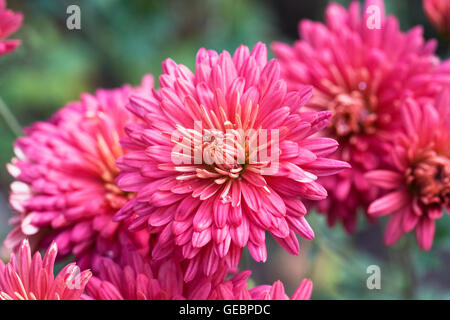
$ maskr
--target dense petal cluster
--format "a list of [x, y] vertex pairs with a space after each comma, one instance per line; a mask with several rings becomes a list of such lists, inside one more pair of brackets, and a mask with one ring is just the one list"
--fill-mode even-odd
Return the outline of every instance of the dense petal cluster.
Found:
[[299, 246], [296, 234], [310, 240], [315, 235], [305, 219], [306, 210], [301, 199], [320, 200], [326, 198], [327, 192], [317, 181], [318, 176], [330, 175], [349, 167], [347, 163], [326, 158], [338, 148], [335, 140], [312, 136], [329, 124], [331, 112], [304, 111], [302, 107], [311, 97], [311, 87], [288, 90], [285, 81], [281, 78], [279, 62], [274, 59], [268, 62], [266, 46], [259, 42], [251, 51], [245, 46], [239, 47], [232, 57], [226, 50], [220, 54], [214, 51], [202, 49], [197, 53], [195, 73], [169, 59], [163, 63], [163, 73], [159, 79], [161, 89], [152, 94], [131, 96], [129, 109], [142, 121], [138, 124], [132, 124], [127, 127], [128, 136], [123, 141], [123, 146], [131, 151], [118, 160], [120, 171], [117, 182], [121, 189], [137, 195], [117, 213], [117, 220], [137, 215], [131, 229], [137, 230], [148, 226], [150, 233], [159, 235], [151, 253], [154, 260], [162, 260], [181, 248], [183, 258], [187, 260], [185, 280], [190, 282], [197, 273], [212, 275], [224, 262], [231, 268], [237, 267], [243, 247], [247, 246], [252, 257], [258, 261], [266, 261], [265, 231], [269, 231], [279, 244], [292, 254], [299, 254]]
[[15, 32], [19, 29], [22, 23], [23, 17], [21, 13], [17, 13], [10, 10], [6, 9], [6, 0], [0, 0], [0, 56], [1, 56], [10, 52], [17, 48], [20, 44], [20, 40], [6, 40], [6, 38]]
[[437, 30], [441, 33], [446, 36], [450, 36], [450, 1], [446, 0], [423, 0], [423, 7], [426, 14], [430, 21]]
[[396, 140], [393, 154], [395, 167], [389, 170], [376, 170], [366, 174], [368, 181], [382, 188], [389, 190], [389, 193], [373, 202], [369, 208], [369, 214], [377, 216], [391, 215], [385, 234], [385, 243], [389, 245], [393, 244], [405, 233], [415, 229], [418, 243], [421, 249], [429, 250], [433, 243], [435, 227], [435, 220], [441, 218], [446, 208], [448, 212], [450, 208], [450, 103], [449, 93], [446, 91], [437, 97], [435, 104], [417, 104], [412, 98], [406, 101], [403, 116], [404, 129]]
[[43, 259], [38, 251], [32, 257], [30, 247], [28, 241], [24, 240], [21, 244], [18, 250], [17, 256], [13, 253], [10, 260], [6, 266], [0, 259], [0, 300], [77, 300], [81, 298], [86, 285], [91, 277], [91, 272], [86, 270], [82, 272], [73, 262], [62, 269], [56, 277], [54, 275], [54, 265], [58, 250], [56, 243], [51, 243]]
[[450, 66], [449, 62], [440, 64], [439, 58], [434, 55], [436, 41], [425, 42], [422, 36], [422, 27], [416, 27], [403, 34], [399, 29], [399, 21], [393, 16], [385, 17], [383, 0], [370, 0], [365, 3], [363, 16], [358, 2], [353, 2], [347, 10], [337, 3], [330, 4], [326, 11], [325, 24], [304, 20], [299, 23], [300, 40], [292, 47], [282, 43], [275, 43], [272, 48], [281, 62], [283, 75], [287, 79], [288, 87], [295, 90], [306, 84], [311, 84], [314, 88], [314, 94], [307, 106], [315, 110], [330, 110], [333, 115], [330, 126], [322, 133], [337, 140], [340, 145], [337, 157], [351, 164], [353, 170], [346, 170], [337, 175], [319, 180], [329, 191], [329, 197], [318, 205], [319, 210], [326, 213], [330, 226], [341, 220], [349, 233], [355, 230], [358, 209], [367, 209], [368, 204], [376, 198], [379, 191], [368, 183], [364, 176], [365, 172], [376, 169], [389, 162], [389, 141], [394, 131], [398, 129], [403, 98], [407, 97], [419, 101], [430, 99], [441, 90], [441, 86], [450, 82]]
[[26, 134], [15, 142], [15, 152], [16, 156], [8, 166], [8, 171], [17, 179], [11, 186], [10, 204], [17, 213], [10, 221], [14, 227], [4, 243], [11, 248], [17, 247], [25, 236], [29, 238], [33, 248], [45, 247], [52, 241], [56, 241], [61, 257], [72, 253], [82, 268], [92, 267], [97, 256], [115, 256], [119, 247], [128, 243], [132, 246], [147, 248], [148, 234], [129, 232], [127, 223], [112, 222], [112, 216], [134, 195], [120, 190], [113, 181], [119, 172], [114, 161], [124, 153], [119, 141], [124, 134], [125, 125], [135, 119], [125, 108], [129, 95], [144, 89], [151, 90], [153, 79], [149, 76], [144, 78], [142, 88], [134, 89], [128, 86], [113, 90], [99, 90], [96, 95], [84, 94], [80, 101], [71, 103], [62, 109], [47, 122], [39, 122], [24, 130]]
[[225, 280], [226, 270], [222, 268], [214, 277], [201, 276], [188, 283], [184, 283], [183, 274], [180, 265], [171, 260], [167, 260], [162, 264], [156, 266], [150, 262], [150, 259], [145, 259], [140, 255], [133, 252], [126, 254], [120, 262], [115, 262], [108, 258], [102, 258], [100, 270], [98, 277], [93, 277], [87, 285], [86, 291], [90, 298], [100, 300], [226, 300], [284, 300], [288, 299], [297, 300], [309, 300], [312, 292], [312, 281], [304, 279], [290, 299], [286, 294], [283, 285], [280, 281], [275, 282], [273, 286], [267, 285], [260, 286], [247, 290], [247, 280], [251, 273], [250, 271], [244, 271], [235, 275], [229, 280]]

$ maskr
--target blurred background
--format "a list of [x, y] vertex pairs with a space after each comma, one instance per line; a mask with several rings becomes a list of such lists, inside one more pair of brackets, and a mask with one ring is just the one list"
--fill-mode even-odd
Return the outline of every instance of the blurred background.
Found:
[[[24, 13], [24, 26], [12, 37], [23, 41], [17, 51], [0, 59], [0, 104], [8, 109], [21, 127], [26, 126], [37, 120], [44, 120], [69, 101], [78, 99], [81, 92], [93, 92], [98, 88], [112, 88], [127, 83], [137, 85], [144, 73], [152, 73], [156, 78], [160, 73], [161, 63], [167, 56], [192, 68], [198, 48], [234, 51], [238, 45], [245, 44], [251, 47], [259, 40], [269, 44], [276, 40], [292, 43], [297, 37], [297, 24], [300, 19], [322, 20], [327, 0], [306, 1], [270, 0], [177, 0], [161, 1], [135, 0], [131, 1], [103, 0], [56, 1], [52, 0], [10, 0], [7, 7]], [[381, 241], [385, 220], [371, 226], [361, 219], [356, 235], [348, 237], [339, 226], [333, 229], [327, 228], [324, 217], [313, 213], [308, 217], [317, 237], [313, 242], [301, 241], [301, 256], [290, 256], [273, 243], [269, 244], [269, 261], [265, 264], [258, 264], [244, 256], [241, 267], [254, 270], [252, 280], [254, 284], [272, 283], [280, 278], [285, 284], [290, 295], [303, 277], [311, 277], [314, 283], [313, 299], [450, 299], [450, 218], [446, 216], [438, 222], [434, 248], [428, 252], [420, 252], [412, 235], [406, 236], [391, 248], [386, 248]], [[7, 221], [11, 213], [7, 201], [10, 178], [4, 167], [13, 155], [12, 144], [16, 137], [14, 120], [3, 116], [0, 120], [0, 239], [4, 238], [9, 229]], [[419, 24], [424, 25], [424, 34], [427, 39], [438, 37], [423, 13], [421, 0], [395, 1], [385, 1], [388, 12], [399, 17], [402, 31]], [[81, 7], [81, 30], [68, 30], [66, 26], [66, 7], [75, 3]], [[366, 285], [369, 265], [379, 265], [381, 272], [381, 290], [369, 290]], [[441, 40], [438, 53], [443, 58], [449, 55], [449, 46]], [[350, 1], [337, 1], [347, 6]]]

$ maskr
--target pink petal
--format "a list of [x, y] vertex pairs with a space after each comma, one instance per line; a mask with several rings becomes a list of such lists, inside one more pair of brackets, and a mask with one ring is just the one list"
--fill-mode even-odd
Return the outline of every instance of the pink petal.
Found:
[[369, 214], [377, 217], [397, 212], [399, 210], [408, 204], [410, 200], [410, 198], [407, 193], [403, 190], [398, 190], [400, 191], [395, 191], [384, 196], [378, 199], [371, 204], [368, 209]]
[[423, 250], [430, 250], [432, 246], [434, 237], [435, 229], [435, 221], [431, 219], [426, 218], [422, 218], [418, 224], [416, 228], [416, 234], [417, 240], [419, 247]]
[[393, 189], [399, 187], [402, 183], [404, 179], [402, 175], [398, 173], [393, 171], [383, 170], [374, 170], [366, 173], [364, 177], [371, 183], [376, 186], [386, 189]]

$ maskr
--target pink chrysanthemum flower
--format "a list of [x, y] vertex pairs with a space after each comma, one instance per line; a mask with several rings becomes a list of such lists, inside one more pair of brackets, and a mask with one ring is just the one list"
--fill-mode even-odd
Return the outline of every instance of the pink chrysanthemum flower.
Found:
[[369, 214], [376, 216], [391, 215], [385, 234], [384, 240], [387, 245], [392, 245], [405, 233], [415, 229], [419, 247], [424, 250], [429, 250], [433, 243], [436, 220], [442, 217], [445, 208], [450, 210], [450, 100], [447, 92], [440, 95], [436, 100], [435, 105], [429, 103], [418, 104], [412, 99], [406, 100], [403, 116], [404, 130], [399, 136], [396, 142], [393, 155], [395, 166], [392, 170], [376, 170], [366, 174], [367, 179], [372, 183], [382, 188], [390, 190], [389, 193], [373, 202], [369, 208]]
[[24, 237], [28, 237], [34, 249], [47, 246], [51, 241], [56, 241], [61, 257], [73, 253], [79, 265], [84, 268], [92, 267], [96, 257], [100, 255], [115, 256], [121, 244], [146, 248], [148, 237], [145, 232], [134, 233], [128, 231], [127, 223], [112, 222], [112, 216], [134, 195], [120, 190], [113, 181], [119, 172], [114, 161], [124, 153], [119, 141], [124, 134], [125, 124], [137, 120], [125, 109], [130, 93], [145, 89], [150, 91], [154, 80], [149, 76], [144, 79], [141, 89], [133, 89], [128, 86], [113, 90], [99, 90], [95, 95], [83, 94], [81, 101], [68, 104], [47, 122], [38, 122], [25, 130], [26, 136], [19, 138], [15, 144], [16, 156], [7, 167], [9, 172], [17, 179], [11, 186], [10, 204], [17, 213], [11, 220], [11, 224], [15, 226], [4, 243], [11, 248], [17, 247]]
[[68, 265], [62, 269], [56, 277], [54, 275], [54, 265], [57, 254], [57, 245], [52, 242], [43, 259], [38, 251], [32, 256], [28, 240], [23, 240], [17, 254], [12, 253], [10, 261], [6, 266], [0, 259], [0, 300], [77, 300], [81, 298], [85, 287], [91, 276], [91, 272], [86, 270], [82, 272], [74, 263]]
[[446, 0], [423, 0], [423, 7], [426, 14], [428, 18], [435, 28], [441, 33], [446, 36], [450, 36], [450, 1]]
[[390, 139], [392, 132], [397, 128], [402, 99], [407, 96], [416, 99], [426, 99], [439, 91], [442, 82], [449, 83], [450, 75], [450, 63], [439, 65], [439, 59], [434, 54], [436, 41], [425, 42], [422, 36], [422, 27], [416, 27], [404, 34], [399, 30], [398, 21], [394, 16], [385, 17], [383, 0], [373, 0], [365, 2], [364, 15], [361, 16], [359, 2], [353, 2], [347, 10], [337, 3], [330, 4], [326, 11], [326, 24], [304, 20], [299, 23], [300, 40], [296, 42], [293, 47], [280, 43], [275, 43], [272, 48], [281, 62], [283, 76], [287, 79], [288, 87], [292, 89], [299, 88], [306, 84], [313, 85], [314, 94], [307, 106], [315, 110], [329, 110], [334, 114], [330, 125], [323, 133], [337, 140], [340, 146], [337, 158], [349, 162], [353, 168], [334, 176], [319, 180], [329, 192], [329, 197], [318, 205], [319, 211], [326, 213], [330, 225], [334, 225], [337, 221], [341, 221], [348, 232], [352, 233], [356, 228], [358, 208], [366, 209], [369, 203], [376, 198], [378, 190], [365, 181], [364, 173], [377, 168], [386, 161], [389, 151], [386, 141]]
[[8, 53], [16, 49], [20, 44], [20, 40], [5, 40], [7, 37], [17, 31], [20, 27], [22, 23], [23, 17], [21, 13], [16, 13], [11, 10], [6, 9], [6, 0], [0, 0], [0, 56]]
[[317, 176], [330, 175], [348, 167], [346, 163], [326, 158], [337, 149], [337, 143], [331, 139], [310, 137], [327, 125], [331, 116], [330, 112], [302, 112], [301, 108], [311, 96], [311, 89], [307, 86], [296, 91], [287, 90], [285, 82], [280, 76], [280, 66], [276, 59], [267, 62], [266, 46], [259, 42], [251, 52], [246, 46], [238, 47], [232, 58], [226, 50], [219, 55], [215, 51], [202, 49], [197, 54], [195, 73], [169, 59], [163, 63], [163, 73], [159, 80], [161, 89], [152, 96], [130, 97], [130, 109], [143, 123], [127, 127], [128, 136], [124, 141], [124, 147], [132, 151], [117, 161], [120, 171], [117, 181], [122, 190], [138, 193], [118, 214], [117, 220], [135, 213], [139, 216], [132, 227], [137, 229], [148, 224], [151, 233], [160, 234], [152, 253], [153, 259], [160, 260], [172, 254], [176, 247], [181, 247], [183, 256], [188, 262], [185, 280], [189, 282], [196, 273], [213, 274], [223, 259], [230, 268], [236, 268], [243, 247], [247, 246], [253, 258], [258, 261], [266, 261], [265, 231], [269, 231], [282, 247], [292, 254], [299, 254], [299, 245], [295, 233], [307, 239], [313, 239], [313, 232], [304, 217], [306, 210], [300, 198], [318, 200], [326, 198], [328, 192], [316, 181]]
[[284, 286], [282, 282], [278, 280], [272, 286], [268, 285], [262, 285], [249, 290], [251, 296], [253, 300], [310, 300], [313, 288], [313, 284], [312, 281], [308, 279], [304, 279], [297, 288], [290, 298], [285, 292]]
[[279, 281], [275, 282], [273, 286], [264, 285], [247, 290], [247, 280], [251, 273], [250, 271], [241, 272], [233, 276], [230, 280], [226, 280], [226, 268], [220, 267], [220, 271], [212, 277], [201, 276], [188, 283], [184, 283], [183, 274], [180, 264], [170, 259], [157, 266], [151, 264], [150, 260], [145, 260], [141, 255], [131, 252], [123, 256], [120, 262], [115, 262], [108, 258], [102, 258], [98, 276], [91, 279], [86, 288], [86, 292], [90, 298], [98, 300], [220, 300], [284, 300], [288, 299], [297, 300], [309, 300], [312, 292], [312, 281], [304, 279], [291, 298], [286, 295], [283, 284]]
[[212, 277], [196, 277], [195, 280], [185, 284], [183, 277], [183, 271], [181, 265], [173, 259], [167, 259], [160, 264], [151, 263], [149, 258], [144, 258], [139, 254], [135, 252], [129, 252], [122, 255], [120, 260], [116, 262], [108, 258], [101, 258], [99, 265], [99, 271], [96, 277], [92, 278], [86, 289], [87, 295], [96, 300], [178, 300], [182, 299], [195, 300], [199, 300], [208, 299], [213, 288], [219, 285], [220, 279], [226, 275], [226, 268], [221, 267], [219, 272]]

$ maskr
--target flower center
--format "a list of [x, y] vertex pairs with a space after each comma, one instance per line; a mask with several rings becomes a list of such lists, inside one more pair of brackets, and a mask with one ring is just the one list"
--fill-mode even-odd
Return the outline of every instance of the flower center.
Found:
[[377, 119], [376, 114], [371, 111], [370, 103], [362, 93], [361, 91], [355, 90], [350, 93], [342, 93], [336, 96], [330, 106], [330, 110], [332, 111], [333, 115], [330, 125], [336, 136], [340, 138], [348, 138], [355, 134], [371, 134], [375, 132], [375, 123]]
[[234, 130], [230, 130], [226, 133], [216, 129], [204, 130], [202, 148], [200, 151], [196, 146], [194, 152], [200, 153], [203, 156], [202, 163], [206, 165], [210, 171], [214, 171], [224, 176], [235, 179], [239, 177], [244, 168], [245, 164], [248, 163], [248, 148], [245, 143], [245, 137], [240, 136], [238, 131]]
[[266, 156], [268, 147], [271, 147], [271, 140], [268, 144], [265, 135], [261, 140], [261, 132], [252, 130], [246, 132], [236, 129], [229, 129], [224, 132], [216, 129], [204, 129], [200, 144], [193, 141], [193, 163], [198, 165], [195, 170], [197, 178], [213, 178], [216, 184], [230, 183], [236, 179], [240, 179], [245, 170], [249, 170], [261, 174], [261, 169], [267, 166], [270, 160], [261, 155], [262, 151]]
[[107, 204], [112, 210], [120, 210], [128, 200], [129, 201], [135, 194], [122, 191], [116, 184], [114, 180], [117, 176], [119, 171], [116, 165], [116, 159], [124, 154], [119, 143], [119, 137], [115, 138], [112, 143], [107, 143], [103, 135], [99, 133], [97, 136], [97, 146], [99, 153], [99, 159], [97, 159], [97, 164], [101, 173], [101, 179], [103, 183], [105, 191], [105, 197]]
[[134, 195], [133, 193], [125, 192], [119, 189], [119, 188], [115, 183], [105, 182], [104, 186], [106, 191], [105, 198], [108, 204], [112, 209], [117, 210], [121, 209], [125, 204], [128, 201], [132, 199]]
[[440, 205], [449, 203], [450, 195], [450, 159], [444, 156], [432, 155], [420, 162], [413, 168], [407, 172], [407, 181], [411, 190], [417, 194], [424, 205]]
[[[216, 187], [221, 189], [221, 196], [223, 200], [229, 198], [233, 182], [242, 178], [244, 173], [254, 173], [258, 175], [267, 174], [278, 169], [279, 145], [279, 129], [262, 129], [260, 125], [255, 123], [259, 108], [248, 103], [245, 108], [245, 112], [241, 112], [240, 103], [235, 108], [235, 112], [231, 112], [233, 119], [229, 119], [226, 112], [220, 106], [218, 115], [212, 110], [207, 110], [203, 107], [201, 114], [203, 118], [195, 122], [193, 129], [177, 125], [176, 130], [170, 137], [175, 146], [171, 153], [172, 164], [158, 166], [163, 170], [167, 166], [169, 170], [174, 169], [180, 173], [176, 180], [183, 181], [194, 179], [210, 179]], [[265, 182], [263, 178], [259, 178], [258, 183], [264, 186]]]

